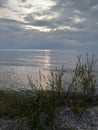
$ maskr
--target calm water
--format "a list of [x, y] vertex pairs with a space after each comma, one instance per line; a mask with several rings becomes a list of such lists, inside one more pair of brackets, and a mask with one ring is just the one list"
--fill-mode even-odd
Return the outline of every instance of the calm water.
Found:
[[56, 66], [59, 69], [64, 65], [66, 69], [66, 74], [69, 75], [74, 67], [78, 56], [81, 54], [80, 51], [70, 50], [0, 50], [0, 87], [3, 88], [20, 89], [24, 89], [26, 88], [30, 89], [29, 85], [28, 84], [27, 75], [28, 75], [32, 76], [32, 80], [35, 82], [38, 78], [38, 74], [40, 69], [43, 74], [44, 72], [45, 77], [49, 77], [49, 70], [54, 70]]

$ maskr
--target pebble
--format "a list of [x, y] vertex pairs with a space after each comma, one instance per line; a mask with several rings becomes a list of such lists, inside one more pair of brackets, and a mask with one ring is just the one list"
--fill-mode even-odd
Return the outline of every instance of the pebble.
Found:
[[[67, 108], [61, 107], [56, 108], [55, 113], [55, 124], [59, 129], [60, 130], [70, 130], [68, 129], [77, 130], [98, 130], [98, 105], [97, 107], [93, 107], [88, 109], [79, 116], [79, 114], [75, 114], [70, 108], [66, 107]], [[19, 125], [18, 121], [14, 120], [10, 120], [0, 119], [0, 130], [21, 130], [20, 126]], [[24, 123], [25, 125], [23, 127], [24, 130], [30, 130], [26, 125], [26, 123]]]
[[[80, 116], [76, 114], [72, 111], [70, 110], [72, 109], [61, 107], [62, 108], [57, 108], [56, 113], [56, 122], [57, 124], [58, 120], [61, 120], [62, 124], [60, 125], [59, 126], [60, 129], [65, 130], [66, 130], [66, 127], [73, 128], [73, 130], [77, 130], [75, 129], [80, 130], [98, 130], [98, 106], [96, 107], [90, 108], [88, 109], [80, 115]], [[65, 123], [65, 128], [62, 129], [62, 125], [63, 127]], [[60, 112], [61, 110], [62, 112], [62, 113]]]

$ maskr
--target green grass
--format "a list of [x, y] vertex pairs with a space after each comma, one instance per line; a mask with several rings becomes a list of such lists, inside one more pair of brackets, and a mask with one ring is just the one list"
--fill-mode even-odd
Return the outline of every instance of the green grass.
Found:
[[22, 116], [26, 110], [25, 110], [28, 103], [23, 96], [22, 96], [16, 92], [12, 91], [12, 92], [5, 90], [0, 90], [0, 117], [5, 118], [9, 118], [7, 119], [12, 118], [16, 118], [17, 116], [17, 118]]
[[68, 90], [65, 91], [65, 87], [63, 83], [64, 75], [64, 67], [59, 71], [56, 69], [55, 71], [51, 71], [50, 74], [51, 75], [46, 84], [47, 84], [46, 91], [43, 86], [42, 81], [46, 82], [46, 79], [44, 75], [39, 70], [39, 79], [37, 84], [32, 82], [32, 78], [33, 77], [29, 76], [28, 77], [29, 84], [32, 89], [32, 91], [27, 91], [19, 93], [20, 92], [4, 90], [0, 90], [0, 118], [11, 119], [11, 120], [16, 119], [23, 119], [23, 117], [26, 121], [28, 126], [30, 126], [31, 130], [46, 130], [47, 126], [49, 130], [59, 129], [55, 126], [54, 122], [55, 116], [55, 108], [61, 106], [66, 107], [66, 106], [71, 108], [75, 113], [82, 113], [86, 108], [94, 106], [98, 106], [98, 95], [95, 95], [95, 89], [97, 85], [97, 81], [96, 76], [94, 72], [94, 69], [96, 62], [93, 55], [92, 59], [89, 59], [88, 54], [86, 55], [87, 59], [84, 63], [81, 61], [81, 57], [78, 57], [78, 62], [77, 60], [76, 66], [74, 70], [72, 80], [70, 84], [69, 85]]

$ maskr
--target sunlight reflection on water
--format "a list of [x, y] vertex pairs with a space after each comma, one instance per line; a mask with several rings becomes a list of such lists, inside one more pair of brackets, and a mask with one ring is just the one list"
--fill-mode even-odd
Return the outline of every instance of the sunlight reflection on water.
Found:
[[[71, 77], [71, 72], [74, 67], [76, 63], [77, 57], [78, 56], [80, 52], [73, 50], [66, 50], [68, 51], [62, 50], [3, 50], [1, 51], [0, 49], [0, 87], [3, 88], [19, 89], [31, 89], [29, 85], [28, 86], [28, 81], [27, 77], [28, 75], [32, 76], [32, 80], [36, 83], [36, 80], [39, 80], [39, 70], [41, 70], [41, 73], [46, 77], [44, 78], [49, 79], [50, 77], [50, 70], [55, 70], [56, 66], [58, 69], [58, 70], [62, 68], [62, 65], [66, 66], [65, 67], [65, 81], [69, 80]], [[43, 85], [45, 85], [44, 80], [43, 81]]]

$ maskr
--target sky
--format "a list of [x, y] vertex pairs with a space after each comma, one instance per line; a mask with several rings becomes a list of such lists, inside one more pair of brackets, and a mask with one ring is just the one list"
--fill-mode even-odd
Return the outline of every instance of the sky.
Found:
[[0, 49], [77, 49], [98, 49], [98, 0], [0, 0]]

